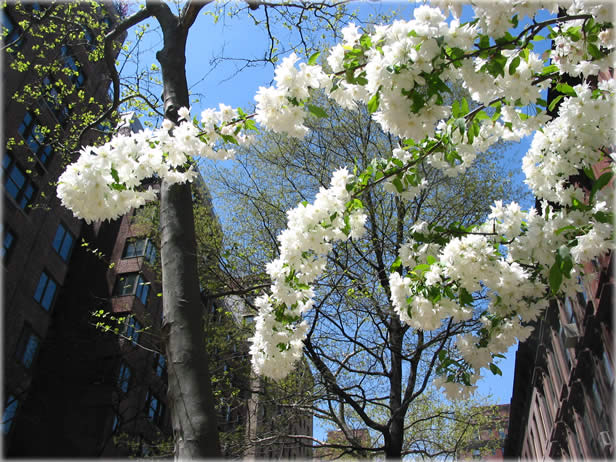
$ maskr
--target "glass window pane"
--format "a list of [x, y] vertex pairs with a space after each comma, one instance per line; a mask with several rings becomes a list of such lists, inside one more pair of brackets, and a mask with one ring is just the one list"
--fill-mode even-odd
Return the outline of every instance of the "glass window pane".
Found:
[[139, 239], [134, 242], [135, 248], [135, 255], [139, 256], [143, 256], [144, 254], [145, 245], [146, 241], [145, 239]]
[[60, 253], [62, 259], [66, 261], [68, 259], [73, 243], [73, 237], [67, 232], [63, 243], [59, 253]]
[[35, 291], [34, 298], [36, 301], [40, 303], [43, 296], [43, 294], [49, 278], [45, 272], [43, 272], [40, 277], [39, 282]]
[[7, 230], [5, 233], [3, 241], [2, 257], [5, 257], [8, 253], [13, 244], [15, 237], [11, 232]]
[[7, 401], [3, 416], [2, 422], [3, 426], [3, 433], [8, 434], [12, 425], [13, 420], [16, 414], [17, 409], [19, 402], [13, 395], [8, 395]]
[[49, 310], [53, 301], [54, 296], [56, 289], [56, 284], [51, 278], [48, 282], [41, 304], [46, 310]]
[[125, 248], [124, 257], [127, 258], [134, 257], [135, 255], [135, 243], [132, 241], [128, 241]]
[[134, 294], [135, 282], [136, 282], [137, 274], [135, 273], [131, 273], [129, 274], [125, 274], [118, 277], [118, 281], [116, 289], [116, 295], [125, 295]]
[[53, 248], [58, 252], [59, 252], [62, 245], [63, 239], [66, 232], [65, 228], [61, 223], [58, 227], [57, 231], [53, 240]]
[[24, 185], [25, 181], [25, 176], [21, 169], [15, 165], [13, 165], [13, 167], [10, 172], [9, 176], [13, 183], [20, 189]]
[[25, 367], [30, 368], [33, 362], [35, 356], [38, 350], [39, 344], [39, 339], [35, 335], [31, 334], [26, 345], [22, 358], [22, 362]]

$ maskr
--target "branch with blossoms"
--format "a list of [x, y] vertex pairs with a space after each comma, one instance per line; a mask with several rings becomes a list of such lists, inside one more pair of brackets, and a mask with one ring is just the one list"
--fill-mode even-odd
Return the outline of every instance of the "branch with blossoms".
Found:
[[[289, 227], [278, 236], [280, 256], [267, 266], [271, 291], [255, 300], [260, 311], [251, 347], [254, 370], [275, 379], [285, 377], [301, 357], [309, 325], [301, 318], [314, 307], [314, 283], [325, 271], [328, 253], [340, 242], [364, 238], [366, 217], [360, 197], [367, 188], [381, 187], [403, 201], [410, 201], [426, 186], [418, 165], [424, 161], [449, 176], [462, 175], [478, 154], [500, 140], [517, 141], [534, 133], [532, 144], [522, 163], [526, 181], [542, 208], [523, 211], [518, 204], [494, 203], [485, 223], [471, 229], [455, 225], [439, 229], [419, 222], [391, 265], [388, 282], [392, 307], [404, 323], [418, 330], [440, 330], [445, 322], [467, 322], [480, 311], [480, 325], [473, 334], [458, 335], [455, 341], [460, 360], [444, 351], [439, 357], [440, 382], [452, 398], [470, 393], [482, 369], [500, 372], [493, 362], [518, 340], [525, 340], [532, 330], [527, 324], [542, 314], [550, 297], [575, 294], [586, 262], [613, 249], [613, 162], [597, 178], [592, 168], [602, 162], [605, 146], [613, 146], [614, 128], [610, 117], [616, 83], [610, 78], [592, 87], [586, 83], [571, 86], [567, 79], [572, 76], [586, 81], [614, 64], [612, 25], [603, 5], [567, 2], [567, 14], [541, 22], [534, 21], [540, 5], [493, 4], [475, 7], [476, 19], [465, 24], [447, 18], [441, 10], [424, 4], [415, 8], [414, 17], [363, 32], [351, 24], [342, 30], [343, 41], [327, 51], [327, 69], [318, 64], [318, 52], [303, 64], [293, 53], [276, 68], [273, 87], [258, 89], [255, 117], [224, 107], [203, 112], [200, 122], [181, 109], [182, 124], [175, 127], [166, 122], [160, 130], [115, 139], [92, 154], [88, 152], [61, 177], [58, 192], [64, 203], [85, 219], [111, 218], [154, 197], [154, 191], [137, 191], [141, 180], [153, 175], [187, 182], [196, 174], [190, 165], [194, 157], [229, 158], [233, 153], [223, 145], [249, 142], [246, 133], [259, 127], [297, 137], [306, 135], [305, 117], [328, 117], [323, 109], [311, 103], [312, 92], [320, 91], [343, 108], [355, 109], [363, 104], [385, 131], [401, 141], [387, 158], [375, 159], [362, 173], [341, 168], [333, 173], [330, 186], [319, 191], [311, 204], [305, 201], [287, 213]], [[546, 25], [554, 46], [542, 56], [533, 51], [533, 41]], [[471, 97], [444, 104], [451, 84], [464, 86]], [[581, 172], [589, 178], [589, 192], [569, 180]], [[550, 85], [562, 94], [549, 104], [541, 95]], [[527, 16], [532, 23], [515, 37], [509, 32]], [[559, 116], [553, 119], [547, 114], [559, 104]], [[450, 7], [456, 13], [456, 6], [447, 1], [432, 2]], [[480, 308], [476, 294], [484, 298]]]

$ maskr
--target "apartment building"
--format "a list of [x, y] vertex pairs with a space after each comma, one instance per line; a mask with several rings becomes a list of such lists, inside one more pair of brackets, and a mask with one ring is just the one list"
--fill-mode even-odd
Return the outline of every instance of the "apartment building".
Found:
[[[160, 345], [162, 303], [157, 243], [150, 235], [156, 209], [143, 208], [115, 220], [88, 224], [75, 218], [57, 199], [54, 185], [71, 155], [62, 142], [74, 128], [80, 112], [91, 101], [107, 101], [109, 86], [104, 62], [90, 62], [87, 55], [95, 38], [87, 33], [65, 43], [59, 40], [54, 53], [37, 55], [41, 49], [41, 40], [22, 32], [23, 19], [42, 19], [48, 4], [26, 3], [21, 6], [9, 3], [2, 11], [4, 44], [10, 45], [4, 50], [4, 139], [7, 145], [3, 160], [4, 215], [2, 225], [4, 376], [3, 455], [11, 457], [126, 457], [170, 456], [172, 452], [171, 426], [167, 400], [167, 367]], [[232, 396], [223, 390], [219, 410], [219, 428], [223, 433], [239, 435], [238, 444], [244, 448], [247, 435], [248, 404], [253, 392], [245, 379], [242, 394]], [[220, 363], [241, 378], [238, 368], [250, 372], [245, 338], [236, 344], [227, 342], [224, 349], [235, 352], [233, 360]], [[304, 457], [311, 450], [294, 451], [288, 443], [272, 445], [258, 455], [271, 458]], [[18, 62], [31, 59], [60, 65], [45, 75], [19, 70]], [[258, 434], [263, 436], [274, 399], [267, 402], [255, 396], [260, 417]], [[118, 13], [111, 4], [99, 4], [94, 11], [103, 23], [114, 24]], [[193, 198], [208, 210], [213, 208], [203, 180], [195, 182]], [[129, 113], [119, 121], [119, 131], [137, 131], [142, 128]], [[61, 86], [70, 84], [75, 92], [83, 92], [80, 98], [57, 97]], [[312, 415], [300, 419], [303, 433], [312, 434]], [[298, 432], [292, 419], [287, 433]], [[85, 136], [85, 144], [93, 142], [95, 133]], [[29, 85], [38, 90], [26, 94], [22, 90]], [[231, 299], [217, 301], [217, 306], [228, 304]]]
[[518, 348], [508, 436], [505, 447], [505, 457], [540, 460], [549, 458], [610, 459], [614, 454], [613, 412], [614, 372], [613, 339], [613, 256], [609, 254], [593, 262], [598, 277], [587, 287], [580, 286], [579, 296], [554, 302], [538, 322], [531, 337]]
[[[72, 154], [65, 144], [82, 114], [91, 108], [92, 101], [107, 102], [109, 83], [104, 62], [88, 59], [96, 39], [87, 28], [80, 34], [37, 37], [37, 29], [47, 16], [48, 3], [8, 4], [2, 9], [4, 101], [3, 221], [2, 226], [4, 377], [3, 447], [5, 455], [28, 457], [90, 457], [153, 452], [154, 445], [170, 432], [165, 400], [166, 384], [164, 356], [160, 355], [155, 331], [160, 325], [161, 305], [153, 269], [157, 251], [129, 215], [116, 222], [85, 224], [59, 204], [54, 184]], [[112, 4], [83, 4], [76, 10], [96, 17], [105, 28], [118, 20], [118, 13]], [[44, 75], [32, 68], [22, 68], [25, 61], [45, 70]], [[94, 131], [85, 135], [86, 145], [98, 136]], [[118, 329], [117, 334], [103, 331], [105, 325]], [[101, 311], [110, 315], [97, 318], [92, 313]], [[30, 21], [29, 34], [23, 27]]]
[[[580, 281], [577, 295], [552, 302], [541, 318], [536, 322], [533, 334], [519, 346], [516, 358], [508, 437], [505, 446], [505, 457], [523, 459], [610, 459], [614, 457], [614, 367], [615, 363], [613, 337], [614, 293], [614, 255], [610, 252], [586, 265], [585, 273], [595, 276], [587, 282]], [[599, 178], [609, 166], [607, 158], [593, 167], [595, 177]], [[583, 184], [584, 175], [571, 180]], [[599, 79], [608, 77], [611, 72], [601, 72]]]
[[471, 439], [457, 455], [457, 460], [504, 460], [503, 453], [509, 418], [510, 404], [501, 404], [499, 405], [481, 407], [477, 409], [480, 413], [481, 422]]

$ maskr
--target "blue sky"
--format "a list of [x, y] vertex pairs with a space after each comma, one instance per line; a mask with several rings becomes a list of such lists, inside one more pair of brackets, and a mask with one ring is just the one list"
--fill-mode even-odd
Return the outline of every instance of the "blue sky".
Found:
[[[193, 103], [192, 113], [198, 115], [203, 109], [217, 106], [222, 103], [235, 107], [242, 107], [249, 110], [254, 103], [254, 96], [259, 87], [269, 85], [273, 77], [273, 68], [271, 64], [260, 64], [237, 73], [243, 64], [241, 60], [220, 61], [214, 68], [212, 62], [223, 55], [232, 58], [252, 58], [262, 56], [268, 42], [262, 25], [257, 25], [245, 15], [233, 17], [222, 17], [216, 24], [207, 6], [188, 35], [187, 73], [190, 89], [200, 101]], [[505, 359], [498, 364], [504, 376], [493, 376], [489, 371], [485, 371], [486, 377], [479, 382], [481, 394], [492, 394], [495, 403], [509, 403], [511, 396], [513, 380], [516, 345], [508, 351]], [[522, 176], [519, 167], [521, 158], [527, 150], [530, 140], [526, 139], [506, 153], [508, 168], [514, 170], [516, 181], [521, 182]], [[156, 64], [154, 53], [162, 44], [159, 36], [154, 32], [148, 35], [147, 47], [150, 51], [141, 58], [142, 65]], [[383, 3], [363, 2], [355, 5], [364, 17], [372, 13], [396, 7], [396, 3]], [[408, 17], [412, 9], [408, 3], [404, 3], [402, 17]], [[322, 429], [316, 428], [316, 437], [324, 437]], [[530, 200], [524, 206], [533, 205]], [[223, 220], [225, 215], [217, 211]]]

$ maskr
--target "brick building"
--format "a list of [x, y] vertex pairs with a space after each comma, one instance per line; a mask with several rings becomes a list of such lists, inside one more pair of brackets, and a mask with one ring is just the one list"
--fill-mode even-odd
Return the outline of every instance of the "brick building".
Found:
[[[7, 4], [2, 10], [3, 50], [4, 106], [4, 141], [7, 147], [3, 159], [3, 219], [2, 226], [4, 377], [3, 447], [5, 456], [91, 457], [150, 452], [149, 444], [169, 433], [169, 420], [165, 410], [166, 383], [164, 358], [158, 354], [155, 333], [160, 324], [161, 299], [157, 297], [156, 275], [147, 264], [157, 257], [150, 241], [139, 238], [141, 230], [133, 226], [131, 215], [115, 222], [88, 224], [76, 219], [57, 200], [54, 184], [70, 155], [63, 143], [75, 129], [75, 123], [91, 101], [107, 102], [109, 81], [105, 76], [105, 63], [88, 59], [96, 40], [87, 28], [83, 34], [45, 41], [20, 29], [25, 19], [35, 23], [47, 13], [48, 3]], [[102, 309], [123, 318], [118, 328], [124, 337], [102, 332], [91, 312]], [[81, 5], [77, 7], [109, 26], [116, 22], [118, 13], [111, 4]], [[26, 60], [42, 63], [46, 73], [20, 70], [16, 63]], [[120, 444], [114, 444], [114, 435], [131, 434]], [[86, 135], [85, 143], [93, 142], [95, 132]], [[54, 62], [61, 64], [54, 69], [48, 65]], [[23, 93], [26, 84], [34, 90]], [[139, 332], [146, 325], [150, 331]]]
[[509, 403], [500, 405], [479, 407], [481, 422], [475, 432], [468, 444], [457, 454], [457, 459], [462, 460], [504, 460], [504, 454], [503, 453], [508, 424], [510, 407]]
[[613, 311], [613, 255], [608, 254], [592, 263], [598, 276], [588, 287], [580, 286], [578, 297], [554, 302], [538, 321], [532, 336], [520, 345], [517, 353], [508, 437], [505, 446], [505, 456], [526, 459], [563, 458], [591, 459], [610, 458], [614, 455], [613, 411], [614, 369], [612, 321]]
[[[565, 458], [578, 459], [610, 459], [614, 457], [614, 431], [613, 427], [614, 399], [614, 354], [613, 335], [614, 267], [613, 254], [609, 252], [586, 265], [585, 272], [595, 277], [585, 283], [580, 282], [577, 295], [552, 302], [543, 315], [535, 322], [534, 331], [526, 341], [520, 344], [516, 356], [513, 391], [508, 435], [505, 447], [505, 456], [510, 458], [533, 459]], [[599, 178], [609, 166], [606, 159], [593, 167], [595, 177]], [[610, 73], [602, 72], [598, 78], [608, 77]], [[571, 180], [583, 182], [585, 178], [581, 176]]]
[[[57, 200], [54, 184], [70, 156], [62, 147], [62, 139], [73, 130], [84, 100], [107, 101], [109, 85], [103, 62], [89, 62], [87, 55], [93, 38], [86, 34], [75, 42], [61, 43], [47, 61], [57, 60], [61, 67], [48, 75], [21, 72], [10, 65], [18, 59], [30, 59], [40, 41], [23, 34], [19, 25], [24, 18], [40, 17], [48, 6], [31, 2], [20, 7], [9, 3], [2, 11], [4, 43], [13, 44], [4, 53], [5, 110], [4, 139], [8, 147], [3, 159], [4, 214], [2, 225], [4, 376], [3, 449], [7, 457], [99, 457], [171, 455], [170, 419], [166, 397], [167, 386], [166, 365], [160, 346], [160, 326], [162, 318], [162, 303], [156, 243], [149, 237], [147, 210], [135, 211], [117, 220], [88, 224], [73, 217]], [[236, 429], [243, 440], [250, 436], [247, 428], [258, 428], [258, 436], [265, 434], [276, 405], [255, 396], [257, 415], [248, 414], [248, 402], [253, 396], [248, 378], [239, 405], [227, 397], [220, 407], [219, 427], [224, 433]], [[272, 458], [307, 457], [312, 450], [279, 440], [258, 455]], [[287, 433], [312, 433], [312, 415], [289, 421]], [[86, 99], [59, 99], [54, 84], [73, 85], [74, 92], [83, 91]], [[113, 24], [118, 18], [112, 4], [100, 4], [95, 11], [103, 23]], [[248, 366], [245, 342], [226, 346], [241, 354], [225, 367]], [[211, 210], [211, 201], [203, 180], [197, 181], [194, 197]], [[25, 86], [33, 83], [43, 89], [31, 99], [15, 98]], [[120, 130], [137, 131], [142, 127], [128, 116], [121, 119]], [[83, 141], [91, 144], [94, 134]], [[230, 303], [222, 299], [217, 305]]]

